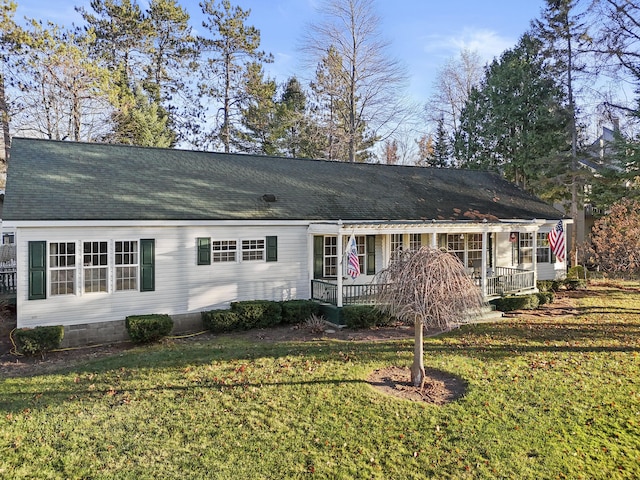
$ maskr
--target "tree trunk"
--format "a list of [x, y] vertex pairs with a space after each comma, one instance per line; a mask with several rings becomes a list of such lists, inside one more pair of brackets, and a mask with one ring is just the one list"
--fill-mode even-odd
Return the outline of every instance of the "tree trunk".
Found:
[[413, 363], [411, 367], [411, 381], [414, 386], [418, 387], [422, 387], [425, 377], [423, 346], [423, 325], [420, 319], [416, 319], [414, 322], [415, 333], [414, 338], [414, 356]]

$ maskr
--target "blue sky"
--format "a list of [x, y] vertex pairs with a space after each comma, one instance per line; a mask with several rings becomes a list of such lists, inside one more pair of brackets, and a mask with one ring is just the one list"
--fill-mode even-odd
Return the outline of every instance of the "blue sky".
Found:
[[[451, 57], [456, 55], [464, 47], [477, 50], [483, 59], [489, 61], [506, 49], [512, 47], [528, 28], [532, 19], [538, 17], [545, 0], [377, 0], [376, 7], [382, 22], [382, 34], [390, 43], [391, 53], [405, 65], [410, 78], [408, 93], [415, 101], [423, 103], [431, 93], [435, 72]], [[248, 22], [261, 30], [262, 48], [274, 55], [275, 62], [267, 67], [268, 73], [282, 83], [291, 75], [303, 76], [297, 48], [306, 27], [317, 17], [317, 7], [322, 0], [232, 0], [232, 3], [252, 11]], [[79, 23], [80, 18], [73, 8], [78, 4], [89, 8], [89, 1], [45, 0], [16, 0], [18, 4], [17, 18], [28, 17], [68, 26], [73, 22]], [[201, 11], [197, 0], [180, 1], [192, 18], [192, 26], [201, 30]], [[146, 0], [139, 0], [143, 6]]]

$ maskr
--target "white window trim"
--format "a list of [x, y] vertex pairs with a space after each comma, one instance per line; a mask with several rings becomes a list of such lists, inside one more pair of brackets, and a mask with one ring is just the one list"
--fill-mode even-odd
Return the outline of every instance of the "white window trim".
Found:
[[[239, 262], [248, 262], [252, 263], [261, 262], [266, 262], [266, 237], [248, 237], [246, 238], [241, 238], [238, 243], [239, 243]], [[261, 258], [253, 259], [244, 259], [244, 252], [261, 252]], [[262, 242], [262, 248], [250, 248], [245, 250], [244, 246], [244, 242]]]
[[[107, 240], [83, 240], [79, 242], [81, 247], [80, 256], [81, 270], [82, 274], [80, 278], [81, 284], [79, 290], [82, 295], [87, 294], [87, 295], [100, 294], [108, 294], [112, 292], [111, 281], [111, 242]], [[107, 264], [103, 266], [86, 266], [84, 263], [84, 243], [106, 243], [107, 250], [106, 254], [107, 260]], [[85, 276], [87, 269], [93, 270], [106, 269], [107, 274], [106, 277], [106, 291], [86, 291]]]
[[[48, 296], [53, 298], [60, 297], [64, 297], [73, 295], [77, 296], [80, 290], [79, 283], [81, 268], [78, 260], [79, 242], [74, 240], [71, 241], [63, 240], [57, 241], [47, 241], [46, 250], [47, 260], [47, 280], [46, 278]], [[58, 267], [52, 267], [51, 262], [51, 245], [54, 244], [73, 244], [75, 249], [74, 254], [74, 266], [71, 268], [66, 267], [62, 268]], [[53, 294], [52, 287], [53, 284], [52, 279], [54, 271], [73, 271], [74, 273], [73, 291], [70, 293], [65, 293], [61, 294], [59, 293]]]
[[[140, 238], [119, 238], [112, 240], [112, 256], [110, 265], [112, 281], [112, 292], [116, 294], [123, 294], [140, 291]], [[116, 244], [120, 242], [127, 243], [136, 242], [137, 246], [136, 253], [136, 258], [137, 262], [134, 264], [128, 264], [116, 265], [116, 256], [118, 252], [116, 252]], [[117, 267], [135, 267], [136, 277], [136, 289], [117, 289], [117, 283], [118, 279], [117, 272]]]
[[[241, 241], [236, 238], [211, 238], [211, 265], [215, 265], [234, 264], [240, 263]], [[215, 258], [216, 250], [214, 250], [214, 244], [221, 242], [235, 242], [234, 259], [232, 260], [228, 260], [216, 261]], [[218, 253], [228, 253], [233, 250], [219, 250]]]

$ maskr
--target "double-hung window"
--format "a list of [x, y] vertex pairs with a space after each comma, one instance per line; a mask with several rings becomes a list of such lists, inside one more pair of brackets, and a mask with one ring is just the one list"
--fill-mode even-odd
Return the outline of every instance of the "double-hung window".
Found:
[[422, 235], [418, 233], [411, 233], [409, 239], [409, 248], [411, 251], [415, 251], [419, 250], [422, 246]]
[[76, 264], [76, 246], [75, 242], [51, 242], [49, 245], [49, 262], [51, 274], [50, 287], [51, 296], [74, 294], [75, 290]]
[[519, 235], [519, 263], [524, 264], [529, 264], [533, 262], [533, 233], [529, 232], [521, 232]]
[[84, 290], [86, 293], [99, 292], [107, 292], [108, 272], [108, 254], [106, 241], [91, 241], [83, 243], [83, 262]]
[[235, 262], [237, 259], [237, 240], [213, 240], [212, 243], [212, 260], [214, 263], [229, 262]]
[[537, 232], [536, 258], [538, 263], [550, 263], [552, 260], [552, 256], [550, 246], [548, 239], [548, 233], [543, 233]]
[[115, 241], [115, 290], [138, 290], [138, 285], [139, 255], [138, 247], [138, 241]]
[[242, 261], [251, 261], [264, 260], [265, 250], [265, 239], [253, 239], [251, 240], [242, 240]]

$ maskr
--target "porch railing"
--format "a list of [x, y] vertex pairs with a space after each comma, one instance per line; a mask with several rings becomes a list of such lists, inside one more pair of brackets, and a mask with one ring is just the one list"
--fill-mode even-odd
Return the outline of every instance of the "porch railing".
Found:
[[[502, 295], [527, 291], [534, 288], [534, 272], [530, 271], [504, 267], [496, 267], [490, 276], [486, 277], [485, 298], [497, 297]], [[377, 284], [364, 284], [360, 285], [342, 285], [342, 302], [343, 306], [352, 305], [369, 305], [374, 303], [375, 296], [381, 285]], [[321, 280], [311, 280], [311, 299], [334, 305], [338, 305], [338, 286], [334, 283]], [[482, 288], [480, 277], [474, 279], [479, 288]]]
[[494, 274], [487, 277], [486, 294], [487, 297], [492, 297], [529, 290], [535, 288], [534, 277], [534, 272], [530, 271], [504, 267], [495, 267]]
[[[342, 285], [342, 298], [344, 306], [351, 305], [369, 305], [374, 304], [375, 297], [382, 284], [359, 284], [357, 285]], [[338, 289], [336, 284], [325, 281], [317, 280], [311, 280], [312, 294], [312, 299], [332, 304], [337, 306], [337, 299]]]
[[9, 294], [11, 295], [16, 293], [16, 270], [10, 270], [0, 269], [0, 295], [5, 295]]

